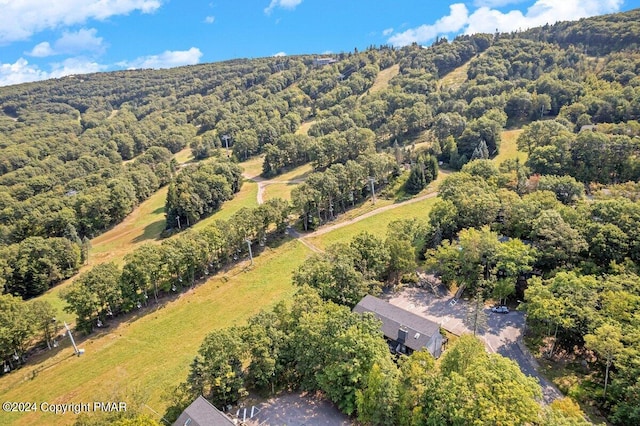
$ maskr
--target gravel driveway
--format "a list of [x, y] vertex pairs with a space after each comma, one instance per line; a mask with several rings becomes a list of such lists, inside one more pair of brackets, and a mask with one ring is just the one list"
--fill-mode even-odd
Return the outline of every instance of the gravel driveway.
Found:
[[270, 399], [258, 406], [260, 412], [246, 424], [249, 426], [261, 426], [265, 425], [282, 426], [313, 426], [317, 425], [336, 426], [347, 426], [352, 424], [349, 417], [340, 412], [332, 403], [314, 396], [309, 396], [297, 394], [285, 394]]
[[[525, 326], [524, 312], [512, 311], [507, 314], [492, 313], [489, 309], [484, 309], [488, 319], [487, 329], [477, 335], [483, 340], [489, 352], [498, 353], [518, 363], [522, 372], [538, 380], [542, 388], [545, 404], [563, 396], [558, 389], [550, 382], [538, 373], [538, 364], [522, 342], [522, 332]], [[446, 330], [454, 334], [473, 333], [464, 322], [467, 315], [467, 302], [459, 300], [453, 305], [449, 296], [437, 297], [429, 290], [414, 288], [407, 288], [396, 294], [382, 296], [392, 304], [429, 319], [439, 324]], [[446, 293], [441, 290], [441, 294]]]

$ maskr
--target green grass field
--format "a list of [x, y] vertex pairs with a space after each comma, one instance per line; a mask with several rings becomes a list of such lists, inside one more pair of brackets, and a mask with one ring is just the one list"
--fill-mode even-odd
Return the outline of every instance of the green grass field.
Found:
[[521, 162], [526, 161], [527, 157], [526, 153], [517, 149], [517, 143], [516, 143], [518, 136], [522, 133], [522, 129], [517, 129], [513, 130], [507, 130], [502, 132], [501, 137], [500, 151], [498, 155], [493, 159], [498, 165], [502, 162], [507, 159], [512, 159], [519, 158]]
[[313, 172], [313, 168], [311, 164], [307, 163], [290, 170], [280, 175], [273, 178], [274, 181], [287, 181], [305, 179], [309, 173]]
[[191, 148], [190, 147], [186, 147], [180, 151], [175, 154], [174, 153], [174, 157], [179, 164], [182, 164], [193, 161], [194, 159]]
[[239, 163], [243, 170], [243, 175], [248, 177], [252, 177], [259, 176], [262, 172], [262, 168], [264, 157], [262, 156], [257, 156], [243, 162]]
[[349, 242], [353, 237], [362, 232], [366, 231], [378, 237], [385, 237], [388, 224], [395, 220], [418, 217], [427, 220], [428, 214], [436, 199], [436, 197], [405, 205], [367, 218], [349, 225], [309, 239], [309, 242], [321, 249], [325, 249], [332, 244], [340, 242]]
[[372, 94], [382, 90], [388, 87], [390, 80], [398, 74], [400, 70], [399, 63], [392, 66], [382, 70], [379, 72], [372, 86], [369, 88], [368, 93]]
[[300, 126], [296, 131], [295, 134], [303, 135], [307, 135], [308, 133], [309, 128], [315, 123], [315, 120], [309, 120], [311, 121], [303, 122]]
[[[309, 256], [309, 251], [297, 241], [287, 241], [275, 249], [267, 249], [255, 258], [253, 267], [245, 271], [246, 260], [225, 274], [219, 274], [203, 284], [171, 300], [164, 300], [160, 306], [140, 316], [135, 315], [78, 343], [87, 352], [79, 358], [74, 356], [68, 339], [64, 339], [61, 347], [54, 356], [48, 356], [0, 379], [0, 400], [5, 401], [29, 401], [57, 403], [84, 402], [108, 399], [119, 392], [139, 389], [147, 398], [146, 404], [161, 414], [167, 406], [166, 393], [185, 378], [191, 362], [204, 337], [213, 330], [233, 325], [240, 325], [261, 309], [270, 307], [279, 301], [290, 297], [296, 291], [291, 282], [291, 273]], [[0, 424], [35, 425], [69, 424], [73, 422], [74, 415], [54, 415], [38, 412], [31, 414], [1, 414]]]
[[466, 63], [455, 69], [444, 76], [440, 80], [440, 88], [449, 88], [456, 89], [462, 85], [467, 79], [467, 71], [469, 66], [469, 62]]
[[264, 190], [263, 196], [263, 200], [265, 201], [276, 198], [280, 198], [289, 201], [291, 200], [291, 191], [299, 184], [283, 183], [274, 183], [266, 186]]
[[208, 217], [200, 221], [191, 228], [198, 230], [202, 229], [208, 225], [213, 223], [217, 220], [226, 220], [239, 210], [244, 207], [250, 208], [257, 207], [257, 193], [258, 185], [254, 182], [245, 180], [240, 191], [236, 194], [233, 199], [225, 202], [220, 209]]

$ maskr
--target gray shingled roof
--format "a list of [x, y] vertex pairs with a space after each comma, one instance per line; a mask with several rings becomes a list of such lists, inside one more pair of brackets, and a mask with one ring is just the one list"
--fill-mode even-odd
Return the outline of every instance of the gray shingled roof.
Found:
[[207, 400], [203, 396], [199, 396], [195, 401], [190, 404], [173, 424], [173, 426], [229, 426], [234, 425], [234, 422], [221, 412]]
[[401, 328], [407, 331], [407, 337], [404, 345], [413, 350], [419, 350], [427, 345], [432, 336], [439, 332], [440, 326], [434, 322], [405, 310], [373, 296], [367, 295], [354, 307], [353, 311], [358, 313], [371, 312], [382, 321], [382, 330], [384, 335], [391, 340], [397, 340], [398, 336], [398, 332]]

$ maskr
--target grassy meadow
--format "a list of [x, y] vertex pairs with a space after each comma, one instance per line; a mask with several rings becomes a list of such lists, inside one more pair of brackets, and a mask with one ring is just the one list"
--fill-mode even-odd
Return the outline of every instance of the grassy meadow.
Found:
[[[185, 378], [192, 360], [205, 335], [217, 329], [233, 325], [240, 325], [257, 312], [291, 296], [295, 291], [290, 279], [292, 271], [302, 263], [310, 252], [295, 240], [286, 240], [278, 248], [268, 248], [255, 258], [253, 267], [245, 269], [248, 265], [245, 260], [229, 271], [217, 275], [195, 288], [173, 298], [164, 298], [159, 306], [121, 319], [121, 323], [77, 342], [86, 352], [80, 357], [74, 356], [68, 339], [64, 339], [61, 346], [52, 357], [48, 352], [40, 361], [33, 359], [27, 366], [0, 379], [0, 398], [4, 401], [28, 401], [60, 403], [103, 401], [123, 393], [141, 392], [148, 406], [161, 414], [167, 407], [166, 393]], [[0, 423], [22, 425], [60, 425], [73, 423], [73, 414], [55, 415], [39, 412], [29, 414], [3, 413]]]
[[340, 242], [349, 242], [356, 235], [362, 232], [366, 231], [378, 237], [385, 237], [387, 230], [387, 226], [394, 220], [417, 217], [427, 220], [429, 212], [437, 198], [433, 197], [413, 203], [405, 205], [376, 214], [348, 225], [314, 237], [308, 238], [308, 241], [318, 248], [324, 249], [333, 244]]
[[512, 130], [506, 130], [501, 133], [501, 138], [500, 151], [498, 155], [494, 157], [494, 161], [499, 164], [505, 160], [518, 158], [522, 162], [526, 161], [527, 157], [527, 153], [517, 149], [517, 138], [522, 133], [522, 129], [514, 129]]

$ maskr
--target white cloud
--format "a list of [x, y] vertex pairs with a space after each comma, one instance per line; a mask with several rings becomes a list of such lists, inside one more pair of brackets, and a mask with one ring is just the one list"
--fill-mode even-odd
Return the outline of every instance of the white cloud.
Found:
[[4, 44], [27, 39], [34, 34], [47, 29], [53, 29], [63, 26], [81, 24], [90, 19], [104, 20], [112, 16], [129, 14], [134, 11], [139, 11], [143, 13], [152, 13], [161, 6], [163, 0], [66, 0], [62, 1], [40, 0], [0, 0], [0, 44]]
[[43, 42], [35, 46], [29, 54], [30, 56], [41, 57], [64, 54], [71, 55], [88, 51], [98, 54], [104, 52], [105, 48], [102, 37], [96, 37], [97, 29], [86, 29], [82, 28], [76, 32], [69, 32], [65, 31], [61, 37], [55, 41], [53, 47], [47, 42]]
[[[414, 43], [425, 43], [434, 39], [441, 34], [456, 34], [463, 32], [467, 34], [480, 33], [493, 33], [497, 29], [502, 32], [507, 32], [534, 27], [566, 20], [576, 20], [581, 18], [619, 11], [624, 0], [538, 0], [524, 12], [517, 10], [502, 12], [487, 6], [479, 7], [470, 14], [466, 6], [460, 3], [450, 5], [450, 14], [439, 19], [435, 24], [426, 24], [391, 36], [387, 41], [396, 46], [402, 46]], [[515, 0], [477, 0], [477, 4], [491, 5], [495, 7], [515, 3]]]
[[26, 59], [21, 58], [12, 64], [0, 64], [0, 86], [4, 86], [45, 79], [47, 78], [47, 74], [34, 65], [30, 65]]
[[271, 1], [268, 7], [264, 9], [265, 14], [269, 14], [277, 7], [288, 9], [295, 9], [303, 0], [271, 0]]
[[389, 38], [389, 42], [396, 46], [402, 46], [414, 43], [424, 43], [434, 38], [440, 34], [457, 32], [463, 29], [468, 19], [468, 11], [466, 6], [460, 3], [450, 5], [450, 14], [441, 18], [435, 24], [429, 25], [426, 24], [416, 28], [407, 30], [401, 33], [396, 34]]
[[388, 28], [384, 30], [383, 30], [382, 34], [384, 35], [382, 36], [387, 36], [391, 34], [392, 32], [393, 34], [394, 29], [392, 28]]
[[53, 78], [57, 78], [69, 75], [90, 73], [107, 70], [107, 66], [99, 64], [85, 58], [77, 57], [79, 58], [69, 58], [60, 63], [56, 63], [52, 65], [52, 71], [48, 72], [41, 69], [36, 65], [29, 64], [27, 60], [23, 58], [18, 59], [14, 64], [0, 64], [0, 86], [4, 86]]
[[49, 73], [49, 78], [57, 78], [69, 75], [93, 73], [106, 70], [108, 67], [105, 65], [99, 64], [89, 59], [80, 57], [66, 58], [63, 62], [53, 64], [52, 68], [52, 72]]
[[152, 55], [140, 57], [132, 61], [124, 61], [117, 64], [122, 67], [130, 69], [142, 69], [151, 68], [155, 69], [164, 68], [168, 68], [186, 65], [193, 65], [199, 63], [202, 53], [198, 48], [193, 47], [188, 50], [182, 51], [166, 51], [158, 55]]
[[97, 30], [93, 28], [89, 29], [81, 29], [76, 32], [64, 32], [62, 36], [55, 44], [55, 50], [58, 52], [68, 54], [73, 54], [84, 51], [100, 52], [104, 50], [103, 39], [102, 37], [96, 37]]
[[514, 4], [521, 3], [526, 0], [475, 0], [472, 4], [476, 7], [490, 7], [488, 8], [497, 7], [503, 7], [510, 4]]
[[51, 46], [50, 43], [45, 41], [45, 42], [40, 43], [34, 47], [31, 51], [32, 52], [26, 53], [30, 56], [39, 57], [45, 57], [50, 56], [55, 54], [55, 52]]
[[560, 21], [575, 20], [586, 17], [619, 11], [623, 0], [565, 0], [561, 1], [551, 0], [538, 0], [523, 13], [517, 9], [505, 13], [484, 7], [476, 10], [469, 17], [465, 33], [470, 34], [481, 32], [492, 33], [497, 29], [502, 32], [507, 32], [535, 27]]
[[275, 57], [282, 57], [287, 56], [285, 52], [281, 51], [281, 52], [276, 53], [271, 56]]
[[205, 23], [210, 24], [214, 23], [215, 19], [215, 17], [213, 16], [207, 16], [204, 20]]

